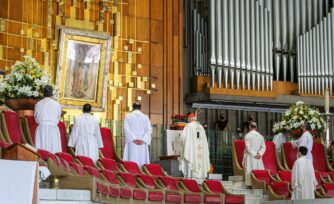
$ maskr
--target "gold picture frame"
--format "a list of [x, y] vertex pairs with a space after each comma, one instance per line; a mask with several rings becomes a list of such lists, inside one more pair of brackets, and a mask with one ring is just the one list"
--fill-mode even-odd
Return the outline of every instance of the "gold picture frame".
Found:
[[109, 66], [111, 47], [111, 36], [107, 34], [90, 31], [61, 27], [60, 30], [60, 35], [58, 63], [56, 82], [59, 88], [59, 102], [67, 108], [81, 108], [86, 103], [90, 103], [95, 111], [104, 111], [105, 107]]

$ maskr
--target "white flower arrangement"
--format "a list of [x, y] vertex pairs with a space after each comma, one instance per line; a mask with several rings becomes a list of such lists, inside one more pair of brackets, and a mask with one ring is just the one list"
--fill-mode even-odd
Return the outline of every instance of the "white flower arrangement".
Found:
[[274, 133], [283, 132], [290, 132], [293, 130], [300, 129], [302, 125], [308, 124], [311, 131], [317, 131], [318, 133], [319, 134], [325, 130], [325, 121], [323, 117], [320, 113], [318, 109], [305, 104], [301, 101], [299, 101], [294, 104], [292, 104], [288, 110], [284, 113], [281, 116], [281, 117], [280, 121], [275, 123], [273, 127], [273, 131]]
[[49, 84], [49, 78], [45, 71], [43, 71], [38, 63], [35, 59], [30, 56], [24, 56], [24, 62], [18, 61], [12, 66], [12, 71], [10, 74], [6, 75], [4, 80], [0, 82], [0, 97], [2, 101], [10, 99], [21, 98], [31, 98], [38, 99], [43, 97], [43, 87]]

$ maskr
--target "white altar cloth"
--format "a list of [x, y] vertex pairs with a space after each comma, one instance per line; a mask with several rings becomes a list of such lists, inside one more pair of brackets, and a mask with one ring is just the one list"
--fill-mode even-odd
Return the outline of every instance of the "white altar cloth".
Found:
[[36, 162], [28, 161], [4, 160], [0, 159], [0, 203], [13, 204], [30, 204], [32, 203], [34, 187], [36, 174], [36, 170], [38, 163]]

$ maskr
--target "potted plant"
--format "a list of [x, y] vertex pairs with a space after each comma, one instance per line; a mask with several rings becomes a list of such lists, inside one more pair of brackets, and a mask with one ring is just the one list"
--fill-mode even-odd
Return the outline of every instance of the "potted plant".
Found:
[[294, 104], [292, 104], [288, 110], [284, 113], [281, 116], [281, 117], [280, 121], [274, 124], [273, 128], [273, 132], [283, 132], [290, 133], [292, 136], [297, 137], [301, 136], [302, 133], [300, 129], [302, 125], [307, 124], [308, 124], [310, 129], [310, 133], [314, 135], [322, 133], [325, 129], [325, 121], [323, 117], [320, 113], [318, 109], [305, 104], [301, 101], [299, 101]]
[[11, 67], [12, 71], [5, 76], [4, 80], [0, 82], [0, 100], [6, 104], [10, 108], [15, 111], [24, 110], [34, 110], [34, 106], [43, 96], [43, 87], [49, 84], [49, 78], [47, 74], [43, 71], [38, 63], [35, 59], [30, 56], [24, 56], [24, 61], [18, 61]]

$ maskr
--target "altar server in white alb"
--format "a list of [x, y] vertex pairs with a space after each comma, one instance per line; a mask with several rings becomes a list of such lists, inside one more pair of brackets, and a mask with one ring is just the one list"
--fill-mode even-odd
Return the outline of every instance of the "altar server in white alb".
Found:
[[183, 144], [183, 150], [180, 155], [179, 160], [179, 169], [183, 174], [185, 178], [189, 178], [197, 180], [197, 182], [202, 183], [206, 178], [210, 169], [210, 162], [208, 144], [206, 134], [204, 129], [202, 125], [198, 122], [195, 114], [188, 114], [188, 124], [184, 128], [181, 134], [180, 139]]
[[148, 145], [152, 144], [151, 143], [151, 138], [152, 130], [151, 123], [149, 119], [145, 114], [141, 112], [141, 104], [137, 102], [133, 104], [133, 111], [126, 116], [124, 122], [125, 142], [125, 146], [123, 156], [123, 160], [136, 162], [140, 166], [150, 163]]
[[46, 150], [52, 153], [60, 152], [62, 151], [61, 146], [60, 132], [58, 126], [59, 120], [61, 116], [61, 105], [52, 98], [53, 94], [53, 87], [48, 85], [44, 89], [44, 98], [38, 102], [35, 106], [35, 119], [38, 125], [36, 132], [36, 148]]
[[257, 125], [255, 122], [251, 122], [249, 126], [250, 131], [245, 135], [245, 143], [246, 147], [244, 155], [243, 163], [245, 171], [245, 183], [247, 186], [251, 186], [251, 177], [250, 175], [252, 170], [263, 170], [264, 168], [262, 157], [264, 155], [266, 148], [264, 137], [258, 132], [257, 131]]
[[76, 117], [71, 133], [69, 141], [68, 146], [75, 147], [75, 154], [77, 155], [90, 157], [95, 163], [99, 157], [99, 148], [102, 148], [103, 146], [100, 129], [97, 119], [91, 114], [91, 105], [86, 103], [83, 107], [83, 114], [77, 117]]
[[313, 138], [310, 132], [309, 131], [309, 124], [305, 124], [301, 126], [301, 129], [303, 133], [301, 137], [297, 140], [291, 141], [292, 144], [294, 148], [298, 148], [302, 146], [305, 146], [307, 149], [307, 153], [306, 157], [312, 161], [313, 161], [312, 151], [313, 145]]
[[286, 142], [286, 137], [285, 133], [279, 132], [275, 135], [274, 134], [273, 142], [275, 145], [277, 154], [278, 154], [280, 161], [282, 161], [281, 145]]
[[291, 186], [293, 191], [291, 199], [293, 200], [304, 199], [315, 199], [314, 191], [316, 188], [317, 184], [317, 180], [316, 180], [312, 161], [306, 157], [308, 151], [306, 147], [302, 146], [298, 148], [298, 158], [295, 162], [293, 166], [292, 173], [292, 179]]

